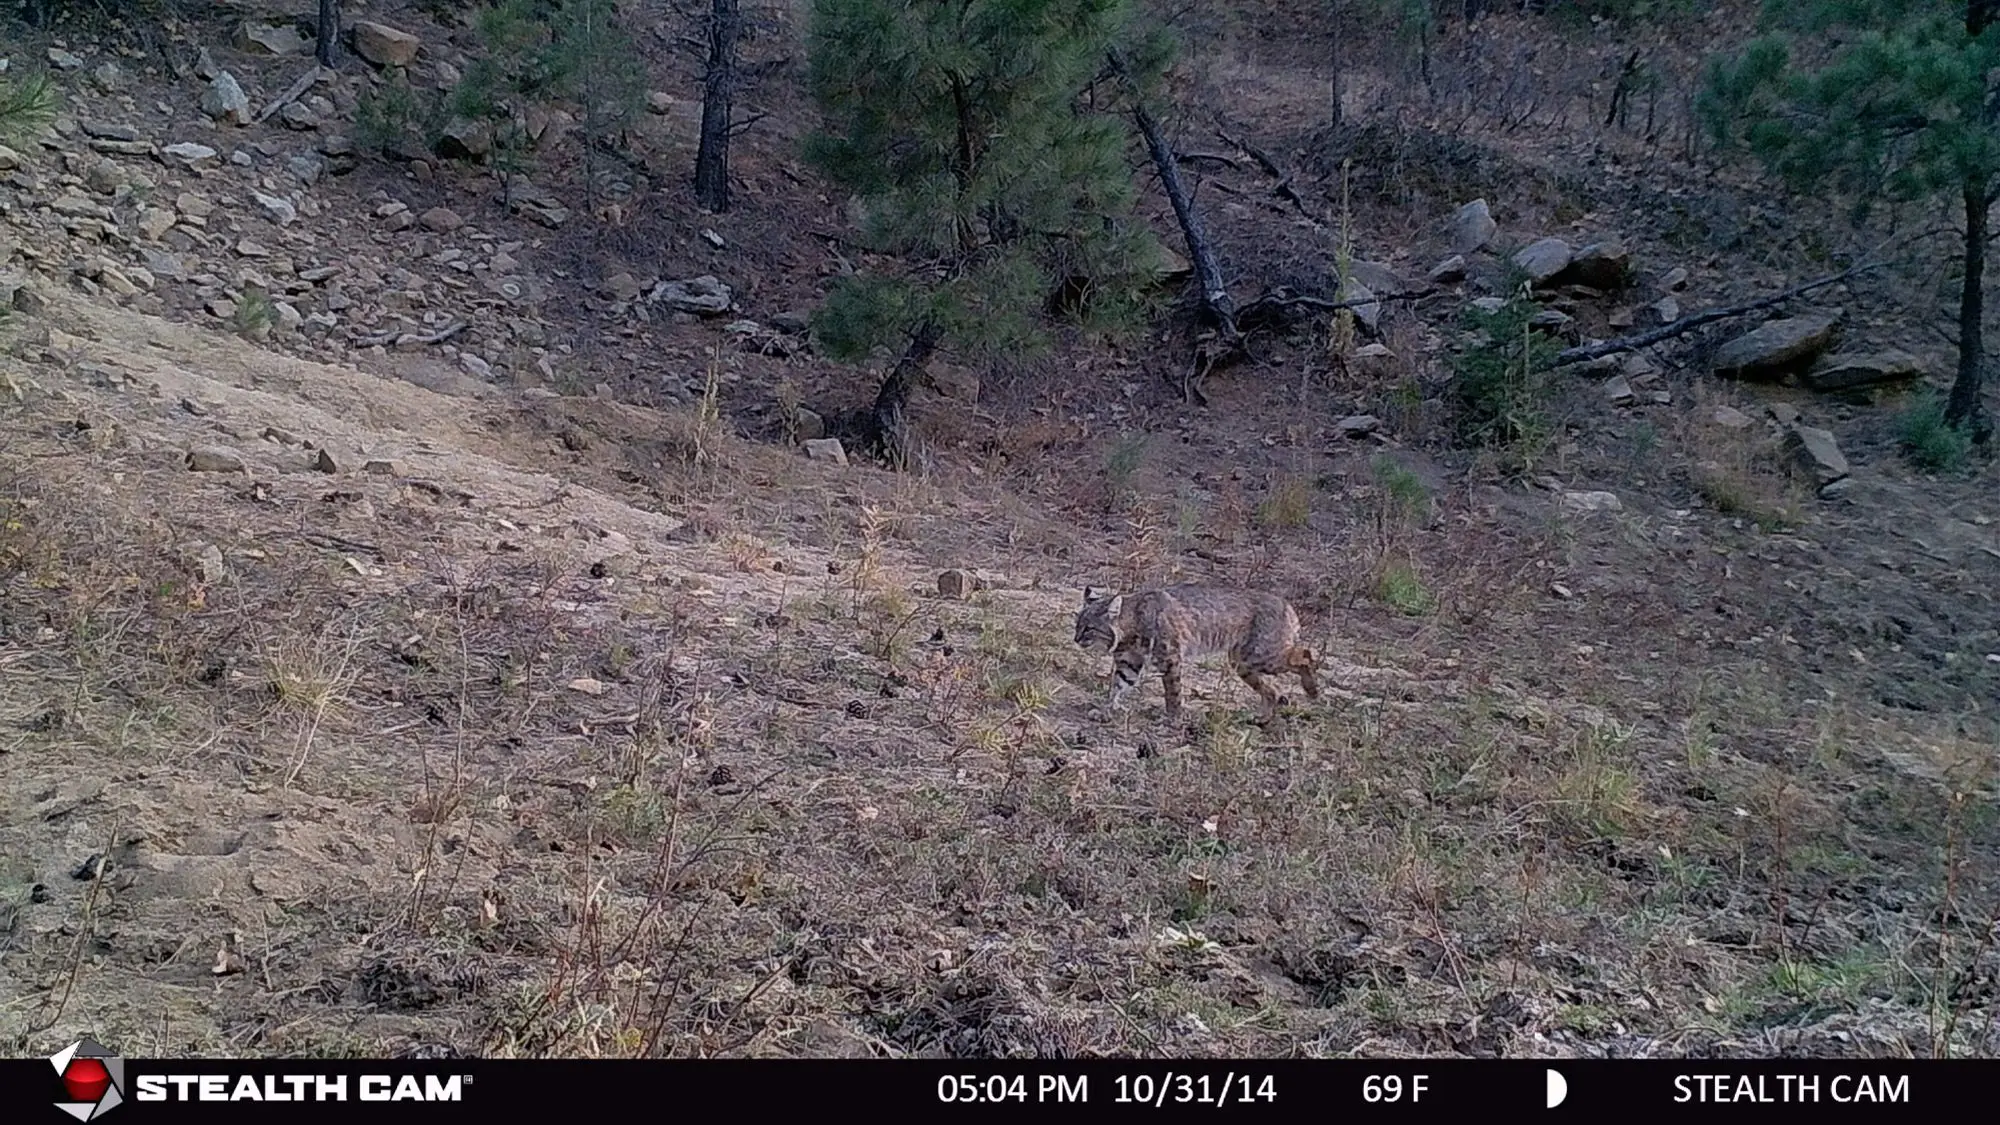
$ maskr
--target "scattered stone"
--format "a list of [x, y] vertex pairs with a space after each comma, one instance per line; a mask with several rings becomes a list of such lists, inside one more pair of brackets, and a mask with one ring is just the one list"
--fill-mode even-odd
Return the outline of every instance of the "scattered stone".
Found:
[[665, 305], [673, 310], [707, 316], [719, 315], [727, 312], [732, 304], [732, 292], [728, 286], [712, 275], [705, 275], [688, 280], [661, 281], [647, 298], [650, 302]]
[[1579, 284], [1609, 292], [1625, 288], [1629, 284], [1631, 273], [1631, 255], [1622, 243], [1615, 239], [1606, 239], [1586, 246], [1576, 252], [1559, 279], [1562, 283]]
[[16, 151], [4, 145], [0, 145], [0, 171], [12, 171], [21, 167], [25, 159]]
[[1661, 298], [1649, 306], [1662, 324], [1670, 323], [1680, 318], [1681, 310], [1678, 301], [1670, 295]]
[[1349, 305], [1348, 310], [1369, 333], [1378, 333], [1383, 309], [1379, 301], [1374, 300], [1375, 293], [1351, 271], [1348, 277], [1343, 278], [1335, 296], [1335, 303], [1361, 302]]
[[487, 124], [467, 118], [453, 118], [445, 125], [434, 146], [434, 152], [448, 159], [481, 162], [492, 152], [493, 132]]
[[1507, 305], [1506, 299], [1498, 296], [1487, 296], [1473, 299], [1469, 304], [1473, 309], [1490, 315], [1501, 312]]
[[98, 121], [83, 121], [78, 124], [85, 135], [90, 138], [128, 142], [143, 140], [143, 135], [137, 127], [131, 125], [110, 123]]
[[1531, 282], [1536, 285], [1548, 284], [1561, 274], [1570, 264], [1573, 258], [1573, 251], [1569, 244], [1560, 238], [1546, 237], [1529, 244], [1513, 256], [1513, 263], [1526, 274]]
[[1467, 263], [1463, 256], [1454, 254], [1435, 265], [1427, 276], [1429, 281], [1434, 284], [1455, 284], [1464, 280], [1467, 275]]
[[220, 69], [214, 61], [207, 46], [199, 48], [193, 69], [196, 77], [205, 82], [212, 80], [218, 74]]
[[252, 190], [253, 198], [269, 219], [281, 226], [286, 226], [296, 221], [298, 217], [297, 209], [289, 200]]
[[554, 195], [539, 187], [523, 180], [510, 185], [508, 191], [509, 208], [542, 225], [552, 229], [559, 228], [568, 219], [570, 212]]
[[85, 172], [85, 183], [91, 190], [104, 195], [115, 195], [125, 182], [125, 176], [119, 165], [107, 159], [100, 159], [92, 164]]
[[1450, 224], [1449, 236], [1450, 248], [1454, 255], [1468, 255], [1488, 245], [1497, 232], [1497, 222], [1491, 217], [1488, 203], [1481, 197], [1463, 205], [1455, 212]]
[[328, 448], [323, 447], [316, 451], [312, 463], [312, 468], [316, 471], [328, 474], [342, 474], [352, 471], [352, 466], [345, 455], [336, 453]]
[[1838, 315], [1814, 314], [1772, 320], [1726, 343], [1714, 354], [1713, 367], [1717, 375], [1738, 378], [1780, 377], [1788, 370], [1805, 365], [1831, 346], [1837, 337]]
[[1914, 381], [1924, 375], [1923, 363], [1914, 356], [1897, 349], [1871, 354], [1848, 354], [1827, 356], [1803, 373], [1802, 380], [1809, 388], [1820, 391], [1842, 391], [1885, 384]]
[[795, 439], [801, 442], [822, 438], [826, 431], [824, 417], [817, 412], [808, 408], [800, 407], [795, 411]]
[[259, 21], [244, 21], [236, 30], [232, 42], [235, 49], [246, 54], [258, 54], [283, 57], [304, 54], [309, 48], [308, 42], [293, 26], [272, 24]]
[[1714, 423], [1729, 429], [1744, 429], [1755, 425], [1755, 420], [1742, 411], [1727, 405], [1720, 405], [1714, 411], [1711, 418]]
[[402, 476], [407, 474], [406, 466], [401, 460], [389, 458], [376, 458], [365, 461], [362, 467], [363, 472], [373, 475]]
[[213, 585], [220, 583], [225, 576], [225, 564], [220, 548], [213, 544], [203, 544], [194, 554], [193, 560], [204, 584]]
[[956, 600], [964, 600], [972, 594], [988, 587], [988, 581], [977, 574], [954, 568], [942, 571], [937, 577], [937, 585], [940, 595], [946, 598]]
[[1567, 313], [1555, 308], [1540, 308], [1529, 318], [1528, 328], [1557, 336], [1572, 337], [1576, 334], [1574, 318]]
[[226, 447], [216, 446], [191, 448], [185, 455], [185, 463], [187, 470], [195, 472], [230, 473], [248, 472], [240, 455]]
[[210, 117], [231, 122], [239, 126], [248, 126], [251, 122], [254, 114], [248, 97], [235, 77], [227, 71], [221, 71], [210, 83], [201, 100], [201, 109]]
[[484, 358], [469, 352], [461, 352], [459, 356], [460, 366], [470, 374], [481, 379], [490, 379], [493, 373], [491, 366]]
[[464, 219], [450, 208], [439, 206], [425, 211], [419, 218], [419, 223], [428, 230], [438, 233], [448, 233], [456, 230], [464, 225]]
[[818, 438], [803, 442], [804, 451], [808, 459], [828, 461], [843, 465], [849, 462], [842, 443], [838, 439], [828, 438]]
[[1603, 389], [1609, 401], [1614, 405], [1625, 405], [1631, 403], [1636, 397], [1635, 392], [1628, 379], [1622, 374], [1612, 376], [1604, 382]]
[[675, 102], [673, 96], [663, 91], [651, 91], [646, 96], [647, 109], [654, 114], [665, 115], [671, 111]]
[[572, 690], [595, 696], [601, 696], [609, 690], [607, 685], [597, 679], [588, 677], [581, 677], [568, 682], [567, 686]]
[[352, 45], [355, 52], [368, 62], [379, 67], [408, 67], [415, 61], [422, 42], [417, 36], [375, 21], [355, 21], [352, 27]]
[[1788, 429], [1786, 443], [1797, 462], [1814, 476], [1820, 486], [1825, 486], [1848, 476], [1850, 468], [1832, 433], [1826, 430], [1794, 423]]
[[1565, 510], [1582, 513], [1613, 512], [1622, 511], [1622, 504], [1616, 494], [1606, 491], [1578, 491], [1564, 490], [1560, 496], [1561, 505]]
[[1636, 318], [1634, 311], [1629, 307], [1621, 307], [1610, 313], [1607, 319], [1609, 327], [1622, 330], [1631, 328], [1635, 322]]
[[1770, 404], [1769, 409], [1773, 418], [1782, 426], [1790, 426], [1799, 422], [1802, 417], [1797, 407], [1790, 403], [1779, 402]]
[[289, 128], [299, 131], [305, 131], [317, 128], [320, 123], [320, 117], [315, 111], [300, 101], [291, 101], [282, 107], [278, 115], [282, 124]]
[[1853, 490], [1855, 480], [1849, 475], [1830, 482], [1820, 487], [1817, 494], [1823, 499], [1830, 500], [1838, 500], [1846, 498]]
[[84, 60], [70, 51], [61, 48], [51, 47], [46, 51], [46, 57], [50, 65], [60, 70], [73, 70], [80, 69], [84, 64]]
[[726, 249], [726, 242], [720, 234], [709, 228], [703, 228], [700, 234], [704, 241], [708, 242], [715, 249]]
[[1359, 438], [1376, 432], [1381, 424], [1379, 417], [1365, 414], [1345, 417], [1336, 422], [1335, 431], [1344, 438]]
[[269, 248], [252, 239], [246, 237], [238, 240], [234, 247], [236, 253], [245, 257], [261, 258], [270, 256]]
[[1673, 291], [1678, 291], [1684, 288], [1687, 283], [1689, 276], [1688, 271], [1681, 267], [1675, 267], [1662, 277], [1659, 282], [1661, 288]]
[[190, 142], [180, 142], [163, 147], [159, 155], [164, 164], [192, 171], [214, 166], [220, 161], [217, 150], [202, 144]]
[[316, 184], [329, 167], [328, 160], [315, 154], [297, 154], [287, 158], [287, 171], [303, 185], [309, 186]]

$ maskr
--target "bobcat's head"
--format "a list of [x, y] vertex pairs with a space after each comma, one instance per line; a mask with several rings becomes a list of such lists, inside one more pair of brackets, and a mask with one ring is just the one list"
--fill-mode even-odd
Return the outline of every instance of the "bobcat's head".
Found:
[[1122, 605], [1122, 596], [1096, 587], [1085, 587], [1082, 607], [1076, 615], [1074, 638], [1076, 644], [1088, 651], [1111, 652], [1117, 641], [1117, 618]]

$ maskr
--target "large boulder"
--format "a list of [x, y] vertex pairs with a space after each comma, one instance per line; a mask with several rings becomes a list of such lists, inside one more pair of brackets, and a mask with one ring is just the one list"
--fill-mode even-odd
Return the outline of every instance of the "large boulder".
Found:
[[1481, 197], [1463, 205], [1454, 214], [1449, 224], [1448, 238], [1452, 254], [1461, 256], [1468, 255], [1488, 245], [1497, 233], [1497, 224], [1490, 214], [1487, 202]]
[[1513, 256], [1513, 263], [1536, 285], [1550, 284], [1571, 265], [1574, 253], [1569, 244], [1560, 238], [1546, 237], [1529, 244]]
[[1725, 377], [1755, 379], [1774, 379], [1805, 366], [1832, 346], [1839, 336], [1839, 313], [1821, 313], [1772, 320], [1722, 345], [1713, 356], [1714, 373]]
[[253, 111], [248, 97], [236, 78], [229, 71], [222, 71], [216, 75], [202, 96], [201, 109], [211, 117], [241, 126], [249, 126], [253, 117]]
[[1903, 351], [1891, 349], [1876, 353], [1857, 353], [1825, 356], [1802, 374], [1802, 381], [1811, 389], [1828, 392], [1837, 392], [1888, 384], [1908, 382], [1921, 378], [1924, 373], [1923, 363], [1917, 357]]
[[1630, 253], [1620, 241], [1614, 238], [1592, 243], [1575, 252], [1568, 265], [1555, 280], [1564, 284], [1578, 284], [1605, 291], [1615, 291], [1625, 288], [1630, 282], [1632, 265]]
[[352, 24], [352, 42], [355, 52], [365, 60], [379, 67], [406, 67], [414, 63], [422, 41], [415, 35], [384, 24], [363, 20]]

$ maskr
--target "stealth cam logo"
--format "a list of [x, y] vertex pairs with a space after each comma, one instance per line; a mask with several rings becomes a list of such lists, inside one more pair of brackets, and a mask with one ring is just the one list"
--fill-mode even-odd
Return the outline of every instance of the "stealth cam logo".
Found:
[[124, 1060], [92, 1039], [84, 1038], [49, 1058], [72, 1101], [55, 1103], [56, 1107], [83, 1122], [91, 1122], [122, 1103], [124, 1099], [125, 1073]]

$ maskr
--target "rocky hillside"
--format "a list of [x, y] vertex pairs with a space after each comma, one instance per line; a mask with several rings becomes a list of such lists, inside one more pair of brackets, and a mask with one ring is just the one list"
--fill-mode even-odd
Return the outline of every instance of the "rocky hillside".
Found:
[[[1228, 92], [1227, 115], [1175, 118], [1222, 254], [1246, 289], [1369, 300], [1349, 328], [1304, 316], [1263, 326], [1252, 358], [1182, 397], [1174, 334], [978, 371], [946, 361], [921, 407], [928, 463], [894, 475], [815, 439], [815, 414], [865, 400], [868, 376], [817, 356], [805, 320], [846, 260], [847, 213], [800, 162], [799, 28], [785, 9], [758, 38], [732, 212], [704, 215], [685, 198], [699, 91], [673, 16], [638, 28], [653, 88], [620, 155], [583, 157], [575, 112], [541, 109], [527, 177], [488, 175], [474, 130], [427, 150], [357, 144], [364, 108], [392, 82], [448, 90], [479, 55], [478, 37], [425, 4], [350, 5], [354, 54], [323, 75], [287, 8], [250, 3], [159, 26], [20, 29], [9, 68], [49, 67], [63, 96], [54, 124], [0, 152], [0, 685], [0, 1036], [42, 1054], [87, 1032], [132, 1054], [1337, 1055], [1990, 1054], [1994, 1051], [2000, 539], [1990, 463], [1924, 473], [1902, 451], [1898, 413], [1950, 366], [1910, 311], [1930, 297], [1917, 272], [1878, 270], [1645, 347], [1558, 368], [1533, 390], [1541, 442], [1498, 452], [1457, 441], [1466, 381], [1520, 280], [1533, 286], [1536, 347], [1581, 348], [1838, 273], [1810, 251], [1835, 220], [1571, 119], [1477, 139], [1364, 114], [1383, 87], [1361, 74], [1347, 133], [1319, 129], [1314, 56], [1241, 30], [1210, 28], [1185, 89]], [[1176, 579], [1252, 583], [1290, 596], [1327, 661], [1328, 699], [1259, 728], [1251, 694], [1219, 667], [1192, 674], [1189, 723], [1167, 725], [1150, 678], [1135, 712], [1101, 714], [1106, 668], [1069, 643], [1080, 586]], [[1551, 58], [1608, 56], [1615, 42], [1552, 40]], [[1494, 30], [1502, 43], [1555, 33], [1528, 22]]]

